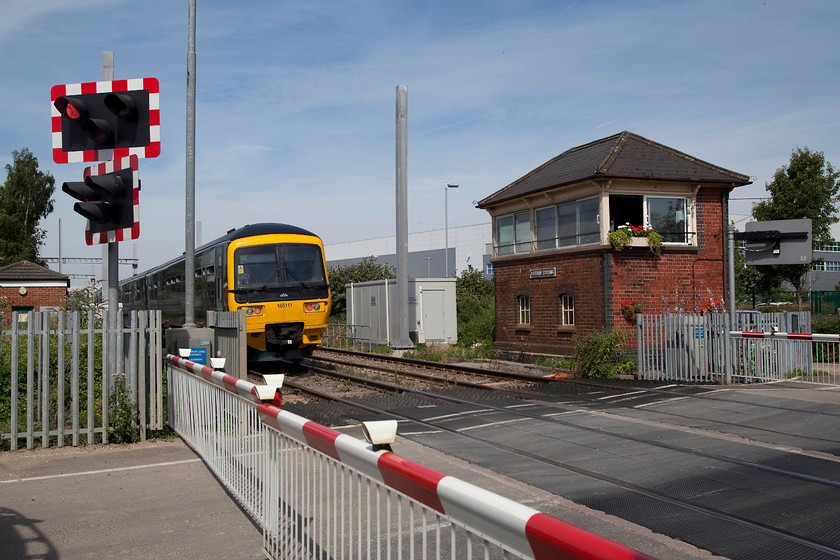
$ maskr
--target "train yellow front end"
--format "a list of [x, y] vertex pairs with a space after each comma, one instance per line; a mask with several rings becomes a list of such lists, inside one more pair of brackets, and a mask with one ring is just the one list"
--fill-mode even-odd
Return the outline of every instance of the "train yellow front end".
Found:
[[322, 242], [316, 236], [287, 233], [254, 236], [233, 240], [227, 248], [227, 262], [228, 310], [245, 310], [247, 317], [247, 342], [250, 361], [282, 360], [297, 360], [309, 356], [321, 342], [321, 335], [327, 327], [330, 313], [330, 295]]

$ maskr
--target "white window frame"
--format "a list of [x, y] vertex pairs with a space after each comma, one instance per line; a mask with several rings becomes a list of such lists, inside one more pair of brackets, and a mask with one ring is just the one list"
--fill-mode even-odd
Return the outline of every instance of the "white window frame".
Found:
[[[601, 239], [600, 230], [600, 196], [592, 196], [535, 209], [533, 227], [536, 252], [563, 248], [576, 247], [599, 244]], [[565, 237], [561, 239], [560, 232], [561, 224], [559, 214], [559, 208], [564, 207], [574, 207], [574, 236]], [[581, 206], [587, 202], [594, 202], [596, 210], [594, 223], [595, 229], [586, 234], [582, 232]], [[538, 215], [548, 211], [552, 211], [554, 228], [551, 237], [540, 238], [540, 233], [537, 228], [538, 224]], [[594, 239], [586, 242], [580, 241], [583, 235], [594, 235]]]
[[559, 318], [561, 326], [573, 326], [575, 323], [574, 296], [571, 294], [561, 294], [559, 297]]
[[661, 195], [644, 195], [643, 200], [644, 224], [652, 228], [662, 234], [662, 233], [651, 220], [650, 206], [649, 201], [659, 199], [659, 200], [668, 199], [682, 199], [684, 206], [684, 215], [683, 217], [684, 229], [683, 233], [684, 237], [684, 241], [668, 241], [663, 238], [663, 243], [671, 245], [691, 245], [692, 216], [691, 211], [691, 205], [692, 201], [690, 197], [675, 195], [671, 196]]
[[518, 324], [525, 325], [531, 325], [531, 315], [530, 296], [526, 296], [517, 296], [518, 309], [519, 313], [519, 320]]
[[[495, 217], [494, 230], [496, 248], [495, 246], [496, 255], [501, 256], [515, 254], [531, 253], [531, 214], [530, 210], [515, 212]], [[509, 219], [511, 220], [512, 234], [512, 243], [508, 243], [502, 244], [501, 235], [501, 222]], [[525, 232], [521, 230], [527, 230], [527, 237]], [[525, 224], [528, 228], [524, 228]], [[526, 237], [522, 239], [519, 237]]]

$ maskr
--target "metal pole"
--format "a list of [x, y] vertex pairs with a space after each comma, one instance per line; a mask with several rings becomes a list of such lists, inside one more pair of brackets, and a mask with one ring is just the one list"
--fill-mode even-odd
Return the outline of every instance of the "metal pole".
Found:
[[401, 85], [396, 87], [396, 209], [397, 213], [396, 222], [397, 277], [398, 319], [396, 331], [392, 346], [396, 348], [413, 348], [409, 335], [408, 296], [408, 251], [407, 172], [407, 86]]
[[195, 154], [196, 66], [195, 39], [196, 31], [196, 0], [189, 0], [188, 44], [186, 141], [186, 193], [185, 216], [185, 315], [184, 327], [190, 328], [195, 326], [195, 310], [194, 295], [195, 273]]
[[728, 265], [728, 292], [729, 300], [730, 326], [731, 330], [736, 330], [736, 325], [735, 282], [734, 249], [734, 226], [729, 225], [727, 229]]
[[[107, 337], [108, 342], [106, 383], [102, 384], [110, 389], [113, 377], [118, 367], [117, 358], [117, 347], [118, 339], [117, 330], [119, 326], [119, 274], [118, 270], [119, 260], [119, 245], [116, 241], [107, 243], [107, 249], [103, 253], [104, 264], [107, 268], [107, 296], [109, 333]], [[110, 81], [114, 79], [114, 55], [112, 51], [103, 51], [102, 60], [103, 81]]]
[[448, 190], [451, 188], [458, 188], [459, 185], [457, 184], [448, 183], [445, 188], [445, 272], [444, 277], [449, 278], [451, 277], [448, 265], [448, 251], [449, 247], [448, 240]]
[[[734, 242], [735, 232], [735, 227], [730, 224], [727, 228], [728, 291], [729, 295], [730, 332], [737, 329], [735, 294]], [[730, 385], [735, 362], [735, 350], [731, 336], [726, 332], [724, 336], [725, 368], [725, 382]]]

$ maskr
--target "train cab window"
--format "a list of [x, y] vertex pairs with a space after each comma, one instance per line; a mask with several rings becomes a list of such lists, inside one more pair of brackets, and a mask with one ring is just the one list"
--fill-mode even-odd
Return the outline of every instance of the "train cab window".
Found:
[[287, 244], [282, 247], [282, 254], [284, 265], [284, 274], [287, 286], [297, 283], [309, 284], [326, 282], [320, 248], [316, 245], [306, 244]]
[[322, 254], [319, 246], [311, 244], [292, 243], [288, 244], [269, 244], [237, 248], [234, 254], [234, 291], [237, 302], [241, 303], [282, 299], [290, 299], [327, 297], [327, 285]]

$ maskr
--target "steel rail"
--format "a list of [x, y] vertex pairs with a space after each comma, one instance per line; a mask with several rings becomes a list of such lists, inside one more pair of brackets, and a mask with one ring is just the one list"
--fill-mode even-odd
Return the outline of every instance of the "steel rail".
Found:
[[521, 374], [499, 370], [487, 370], [480, 368], [450, 364], [446, 364], [405, 358], [345, 350], [344, 349], [320, 348], [319, 350], [349, 354], [376, 360], [415, 365], [419, 367], [436, 368], [444, 370], [463, 371], [480, 375], [548, 383], [559, 383], [570, 384], [623, 392], [640, 391], [678, 397], [686, 397], [709, 400], [718, 402], [733, 403], [762, 408], [822, 416], [835, 417], [840, 417], [840, 413], [821, 411], [814, 411], [735, 399], [729, 399], [703, 394], [695, 394], [689, 395], [675, 391], [653, 387], [623, 386], [567, 377], [560, 379]]

